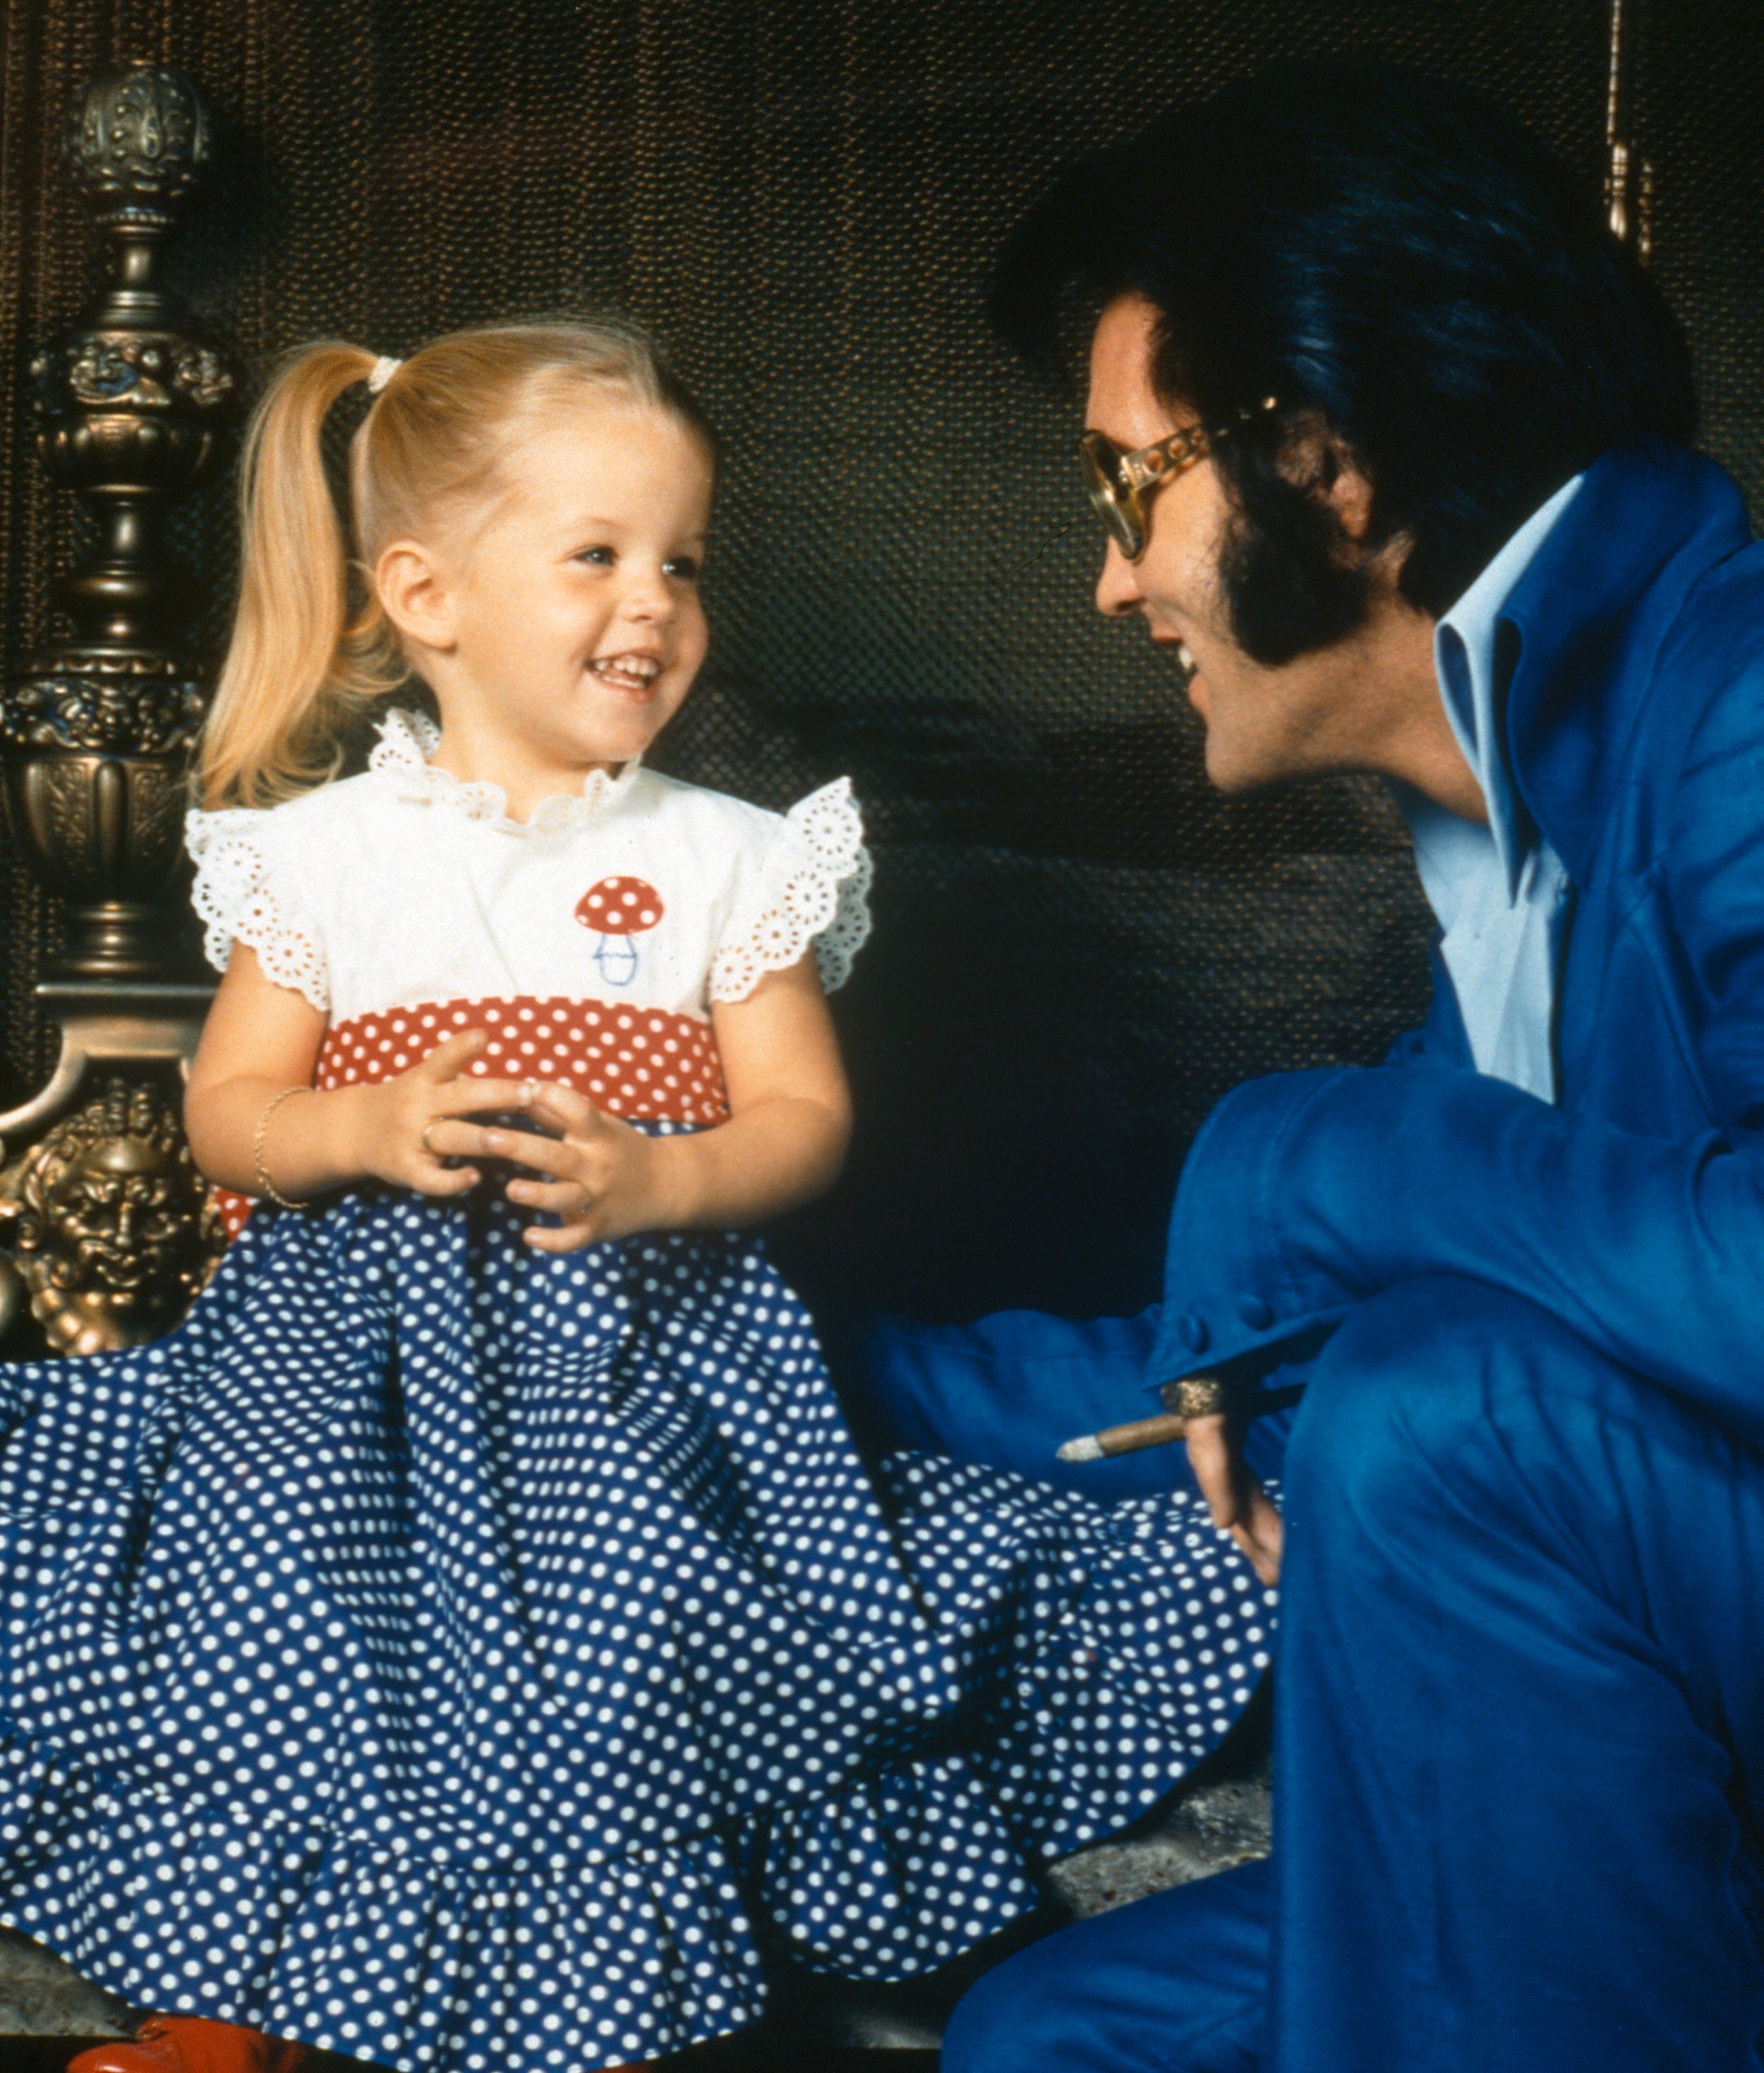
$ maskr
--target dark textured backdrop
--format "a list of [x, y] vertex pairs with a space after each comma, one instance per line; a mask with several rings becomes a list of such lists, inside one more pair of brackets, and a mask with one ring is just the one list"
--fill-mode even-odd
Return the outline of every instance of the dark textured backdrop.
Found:
[[[777, 805], [841, 770], [857, 779], [878, 851], [877, 936], [840, 1008], [862, 1107], [851, 1173], [832, 1203], [785, 1235], [793, 1263], [814, 1288], [945, 1314], [1020, 1302], [1079, 1309], [1136, 1307], [1152, 1292], [1159, 1224], [1185, 1143], [1212, 1100], [1240, 1076], [1283, 1065], [1370, 1058], [1420, 1003], [1421, 909], [1403, 844], [1377, 793], [1354, 785], [1227, 806], [1204, 789], [1193, 721], [1137, 628], [1104, 628], [1088, 612], [1095, 542], [1083, 524], [1021, 566], [1077, 507], [1069, 411], [1028, 388], [987, 338], [979, 307], [988, 254], [1061, 158], [1271, 55], [1367, 47], [1473, 80], [1498, 93], [1597, 180], [1601, 167], [1605, 0], [14, 0], [4, 20], [0, 314], [12, 375], [0, 442], [0, 602], [8, 667], [46, 626], [46, 578], [71, 552], [76, 519], [28, 457], [18, 373], [23, 350], [69, 319], [93, 280], [93, 253], [56, 162], [60, 112], [95, 68], [138, 54], [187, 67], [219, 109], [226, 163], [181, 246], [179, 274], [212, 327], [258, 373], [275, 350], [320, 332], [398, 352], [440, 328], [514, 311], [618, 303], [658, 325], [727, 435], [713, 579], [714, 657], [669, 757], [684, 773]], [[1764, 80], [1758, 0], [1662, 0], [1635, 39], [1639, 130], [1659, 165], [1658, 269], [1696, 335], [1713, 450], [1758, 491], [1764, 273], [1755, 262]], [[52, 918], [11, 869], [4, 1046], [14, 1084], [43, 1069], [29, 990]], [[180, 527], [221, 619], [233, 564], [229, 484], [216, 484]]]

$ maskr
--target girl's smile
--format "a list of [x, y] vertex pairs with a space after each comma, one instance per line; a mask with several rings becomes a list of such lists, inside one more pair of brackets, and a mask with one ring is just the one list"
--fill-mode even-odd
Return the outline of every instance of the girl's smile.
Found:
[[666, 410], [604, 396], [556, 406], [508, 455], [504, 489], [485, 519], [427, 543], [398, 542], [381, 558], [381, 592], [439, 707], [443, 737], [435, 762], [458, 778], [502, 785], [512, 816], [525, 819], [540, 797], [577, 789], [592, 769], [616, 768], [643, 754], [683, 703], [703, 660], [709, 637], [699, 587], [711, 488], [711, 463], [699, 436]]
[[615, 692], [639, 702], [646, 701], [663, 666], [663, 657], [657, 653], [633, 651], [596, 659], [589, 666], [592, 672]]

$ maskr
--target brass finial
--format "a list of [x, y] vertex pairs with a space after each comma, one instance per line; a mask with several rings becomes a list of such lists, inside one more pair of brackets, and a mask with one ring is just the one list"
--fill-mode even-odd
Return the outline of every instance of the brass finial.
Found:
[[1605, 136], [1607, 158], [1604, 195], [1612, 233], [1630, 245], [1644, 265], [1651, 255], [1654, 169], [1650, 163], [1637, 155], [1626, 133], [1632, 126], [1631, 70], [1625, 65], [1625, 0], [1612, 0], [1609, 31]]

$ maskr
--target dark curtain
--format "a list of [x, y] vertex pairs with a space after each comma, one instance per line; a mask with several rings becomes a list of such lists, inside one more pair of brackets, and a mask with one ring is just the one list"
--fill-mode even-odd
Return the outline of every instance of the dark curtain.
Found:
[[[182, 286], [256, 379], [280, 348], [323, 332], [397, 352], [443, 328], [508, 313], [620, 306], [658, 327], [727, 439], [711, 585], [714, 657], [664, 759], [683, 773], [777, 806], [847, 770], [863, 798], [878, 858], [877, 933], [840, 1008], [862, 1118], [850, 1174], [833, 1200], [782, 1234], [790, 1264], [816, 1293], [948, 1316], [1020, 1304], [1078, 1311], [1136, 1308], [1153, 1293], [1160, 1225], [1184, 1146], [1212, 1101], [1242, 1076], [1286, 1066], [1373, 1059], [1424, 1001], [1424, 915], [1401, 834], [1376, 788], [1354, 782], [1227, 805], [1204, 788], [1195, 723], [1138, 628], [1104, 628], [1087, 602], [1098, 545], [1080, 509], [1069, 406], [1032, 390], [987, 338], [979, 306], [987, 260], [1020, 208], [1066, 155], [1274, 55], [1366, 48], [1474, 80], [1503, 97], [1596, 183], [1602, 165], [1605, 0], [16, 0], [4, 23], [0, 307], [11, 379], [0, 440], [0, 611], [9, 669], [47, 627], [47, 578], [72, 553], [79, 521], [29, 455], [21, 377], [26, 350], [69, 320], [95, 281], [96, 257], [56, 161], [60, 115], [86, 77], [138, 54], [187, 68], [219, 109], [224, 163], [178, 249]], [[1753, 258], [1764, 76], [1755, 0], [1665, 0], [1632, 27], [1638, 134], [1658, 165], [1657, 267], [1696, 338], [1712, 447], [1758, 492], [1764, 289]], [[47, 1045], [29, 994], [54, 918], [15, 868], [7, 890], [4, 1047], [14, 1091], [42, 1074]], [[224, 626], [233, 563], [230, 484], [217, 480], [178, 520], [209, 602], [196, 637], [210, 654]]]

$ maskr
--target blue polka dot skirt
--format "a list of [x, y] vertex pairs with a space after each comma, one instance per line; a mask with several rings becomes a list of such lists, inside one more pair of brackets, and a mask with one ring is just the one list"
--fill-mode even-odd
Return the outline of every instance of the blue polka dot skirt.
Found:
[[659, 2054], [753, 2021], [763, 2005], [762, 1960], [782, 1949], [814, 1968], [880, 1980], [937, 1966], [1035, 1903], [1034, 1868], [1140, 1813], [1217, 1741], [1265, 1661], [1267, 1601], [1193, 1497], [1177, 1493], [1106, 1508], [994, 1469], [902, 1455], [872, 1478], [852, 1449], [803, 1311], [751, 1241], [671, 1234], [553, 1257], [522, 1246], [509, 1205], [348, 1194], [317, 1212], [254, 1218], [183, 1328], [159, 1345], [114, 1356], [1, 1368], [0, 1517], [6, 1594], [0, 1694], [0, 1915], [137, 2005], [202, 2014], [423, 2073], [571, 2073]]

